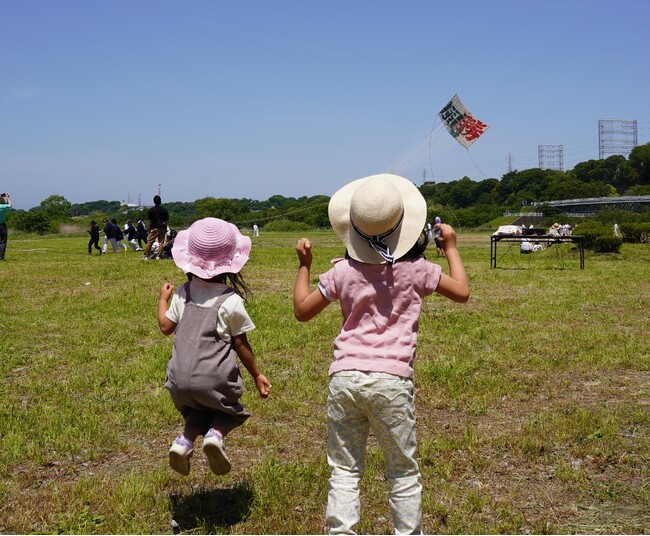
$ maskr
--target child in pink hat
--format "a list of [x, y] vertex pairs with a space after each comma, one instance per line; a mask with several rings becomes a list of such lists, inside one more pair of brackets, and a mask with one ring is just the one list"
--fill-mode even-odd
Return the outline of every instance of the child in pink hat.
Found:
[[224, 449], [224, 437], [251, 416], [240, 402], [243, 391], [243, 383], [235, 356], [236, 354], [254, 379], [261, 398], [267, 398], [272, 386], [265, 376], [261, 374], [246, 336], [255, 326], [246, 311], [244, 303], [249, 291], [239, 272], [250, 257], [251, 239], [243, 236], [233, 224], [216, 218], [206, 218], [196, 222], [188, 229], [178, 233], [173, 247], [173, 260], [188, 276], [189, 281], [174, 291], [174, 287], [169, 283], [162, 284], [158, 308], [158, 326], [164, 335], [175, 334], [172, 356], [167, 365], [167, 379], [165, 384], [177, 409], [185, 419], [184, 433], [174, 440], [169, 451], [169, 463], [172, 468], [183, 475], [189, 474], [194, 442], [198, 436], [203, 436], [202, 448], [214, 473], [220, 475], [228, 473], [232, 467]]

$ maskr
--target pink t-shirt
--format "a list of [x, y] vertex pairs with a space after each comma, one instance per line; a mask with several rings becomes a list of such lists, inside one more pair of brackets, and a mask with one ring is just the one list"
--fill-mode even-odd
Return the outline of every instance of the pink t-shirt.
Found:
[[413, 378], [413, 363], [417, 341], [418, 323], [423, 297], [432, 294], [438, 286], [441, 274], [441, 267], [422, 258], [399, 261], [392, 266], [367, 264], [350, 259], [339, 259], [330, 270], [320, 276], [319, 289], [329, 301], [340, 300], [343, 317], [342, 329], [334, 341], [334, 361], [329, 369], [329, 375], [344, 370], [356, 370], [366, 372], [383, 372], [406, 378]]

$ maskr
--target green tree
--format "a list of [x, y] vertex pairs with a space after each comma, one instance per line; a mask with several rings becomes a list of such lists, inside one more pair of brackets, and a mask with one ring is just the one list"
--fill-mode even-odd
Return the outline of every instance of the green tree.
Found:
[[593, 182], [605, 183], [613, 185], [619, 193], [623, 192], [633, 184], [635, 180], [635, 175], [633, 167], [623, 155], [612, 155], [606, 159], [598, 160], [590, 160], [577, 164], [571, 172], [574, 177], [584, 183], [595, 183]]
[[641, 184], [650, 184], [650, 143], [645, 144], [633, 148], [629, 156], [629, 163], [638, 176]]
[[12, 218], [12, 227], [18, 230], [41, 235], [54, 232], [54, 226], [44, 210], [32, 210], [28, 211], [17, 211], [14, 218]]
[[58, 195], [51, 195], [40, 203], [42, 209], [48, 219], [60, 221], [69, 219], [71, 215], [71, 204], [65, 197]]
[[208, 197], [200, 199], [195, 202], [195, 209], [197, 218], [214, 217], [228, 221], [232, 223], [236, 223], [240, 220], [247, 220], [249, 216], [249, 210], [245, 203], [238, 200], [230, 199]]
[[525, 203], [532, 201], [546, 200], [545, 194], [550, 181], [554, 178], [563, 177], [564, 173], [552, 170], [544, 170], [537, 168], [533, 168], [527, 170], [510, 172], [504, 175], [496, 189], [497, 197], [500, 203], [510, 208], [515, 209]]

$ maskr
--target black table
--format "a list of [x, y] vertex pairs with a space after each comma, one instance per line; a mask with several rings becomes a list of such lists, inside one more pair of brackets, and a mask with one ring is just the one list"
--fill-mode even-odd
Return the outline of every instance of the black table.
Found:
[[497, 243], [502, 242], [510, 243], [515, 242], [520, 243], [524, 240], [543, 243], [548, 245], [570, 243], [574, 243], [578, 245], [580, 260], [580, 269], [584, 270], [584, 235], [577, 235], [559, 236], [543, 234], [544, 235], [491, 235], [491, 242], [490, 268], [497, 268]]

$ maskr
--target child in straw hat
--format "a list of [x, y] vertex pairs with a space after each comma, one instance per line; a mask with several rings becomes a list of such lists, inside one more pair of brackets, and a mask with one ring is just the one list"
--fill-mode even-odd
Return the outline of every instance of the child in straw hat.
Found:
[[261, 374], [246, 336], [255, 327], [243, 306], [248, 289], [239, 272], [250, 257], [251, 239], [242, 235], [234, 225], [216, 218], [205, 218], [194, 223], [189, 229], [178, 233], [174, 241], [173, 260], [188, 276], [189, 281], [175, 291], [169, 308], [168, 302], [175, 288], [167, 282], [161, 288], [158, 309], [158, 321], [161, 332], [166, 335], [175, 333], [172, 356], [167, 365], [167, 379], [165, 384], [175, 406], [185, 419], [184, 433], [174, 440], [169, 451], [169, 463], [172, 468], [183, 475], [189, 474], [194, 442], [199, 435], [203, 436], [202, 448], [214, 473], [220, 475], [228, 473], [232, 467], [224, 449], [224, 437], [233, 429], [243, 424], [250, 415], [239, 401], [243, 391], [243, 383], [236, 360], [235, 353], [252, 376], [261, 397], [266, 398], [270, 393], [271, 385], [265, 376]]
[[334, 360], [329, 369], [330, 380], [327, 406], [328, 416], [328, 462], [332, 470], [326, 515], [330, 533], [353, 533], [353, 528], [360, 518], [359, 483], [363, 475], [366, 443], [370, 428], [377, 438], [384, 454], [389, 485], [389, 502], [396, 534], [421, 533], [421, 487], [416, 448], [413, 384], [413, 364], [422, 299], [435, 292], [456, 302], [466, 302], [469, 297], [468, 281], [456, 243], [455, 231], [446, 224], [436, 224], [449, 267], [450, 275], [443, 274], [440, 266], [427, 261], [422, 255], [427, 243], [424, 227], [426, 218], [426, 202], [414, 184], [400, 176], [381, 174], [354, 181], [336, 192], [329, 202], [329, 217], [334, 230], [347, 249], [346, 258], [337, 260], [332, 268], [320, 277], [318, 288], [311, 292], [309, 283], [312, 260], [312, 244], [307, 238], [300, 239], [296, 245], [299, 267], [294, 289], [294, 315], [302, 322], [312, 319], [333, 301], [340, 301], [343, 318], [342, 328], [334, 342]]

